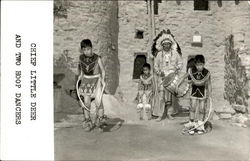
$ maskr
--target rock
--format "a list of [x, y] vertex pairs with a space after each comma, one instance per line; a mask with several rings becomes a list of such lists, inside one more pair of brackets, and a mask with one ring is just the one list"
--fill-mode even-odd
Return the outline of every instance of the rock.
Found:
[[246, 106], [242, 105], [239, 105], [236, 104], [232, 105], [232, 106], [235, 111], [245, 113], [247, 109]]
[[248, 119], [245, 123], [245, 125], [250, 126], [250, 120]]
[[110, 115], [115, 115], [120, 113], [122, 111], [118, 110], [122, 108], [122, 107], [121, 103], [113, 96], [112, 95], [108, 95], [104, 94], [103, 97], [103, 103], [105, 111], [105, 114]]
[[234, 114], [237, 112], [229, 105], [225, 105], [224, 107], [215, 109], [215, 112], [218, 113], [230, 114]]
[[104, 110], [106, 115], [114, 117], [118, 117], [125, 120], [136, 118], [137, 115], [136, 110], [136, 104], [133, 104], [128, 102], [124, 103], [120, 101], [113, 95], [104, 94], [103, 96], [103, 100]]
[[216, 114], [214, 112], [212, 119], [213, 120], [219, 120], [221, 118]]
[[237, 114], [233, 116], [232, 120], [237, 123], [245, 124], [246, 121], [248, 121], [248, 117], [242, 114]]
[[231, 123], [231, 125], [235, 126], [242, 127], [246, 128], [247, 126], [247, 125], [239, 123]]
[[220, 113], [219, 116], [220, 119], [228, 119], [232, 118], [232, 114], [228, 113]]
[[250, 59], [249, 55], [247, 55], [246, 51], [245, 54], [242, 50], [241, 53], [238, 53], [242, 55], [240, 55], [241, 61], [241, 66], [249, 66], [250, 64]]
[[239, 32], [237, 33], [235, 33], [234, 36], [234, 40], [238, 42], [244, 42], [245, 38], [245, 33]]
[[[238, 95], [236, 98], [236, 104], [242, 105], [243, 103], [244, 105], [244, 101], [243, 97]], [[235, 107], [234, 109], [236, 110]]]

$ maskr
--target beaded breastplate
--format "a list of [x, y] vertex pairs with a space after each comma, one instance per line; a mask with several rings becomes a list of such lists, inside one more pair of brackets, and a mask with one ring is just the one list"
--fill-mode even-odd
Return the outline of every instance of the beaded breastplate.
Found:
[[152, 80], [153, 76], [151, 75], [144, 75], [144, 74], [140, 76], [140, 79], [141, 83], [139, 87], [139, 90], [152, 90]]
[[81, 55], [80, 56], [80, 67], [84, 74], [88, 75], [92, 75], [94, 74], [94, 70], [96, 66], [98, 59], [99, 56], [95, 54], [93, 56], [89, 57], [83, 54]]
[[200, 72], [196, 70], [198, 69], [194, 68], [189, 72], [189, 77], [192, 81], [192, 88], [191, 95], [195, 97], [202, 98], [206, 96], [206, 83], [210, 77], [210, 72], [206, 69], [205, 68]]
[[197, 69], [195, 68], [191, 68], [193, 69], [189, 70], [189, 79], [191, 79], [193, 83], [194, 84], [198, 86], [203, 86], [207, 81], [210, 77], [210, 73], [205, 67], [201, 72], [197, 71]]

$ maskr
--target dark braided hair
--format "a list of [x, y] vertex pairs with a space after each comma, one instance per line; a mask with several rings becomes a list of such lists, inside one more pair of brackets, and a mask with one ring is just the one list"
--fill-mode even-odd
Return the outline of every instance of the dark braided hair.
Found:
[[205, 57], [202, 55], [196, 55], [195, 58], [195, 63], [201, 63], [205, 64]]
[[92, 49], [92, 44], [91, 40], [87, 39], [85, 39], [81, 41], [80, 46], [82, 50], [82, 48], [91, 47]]

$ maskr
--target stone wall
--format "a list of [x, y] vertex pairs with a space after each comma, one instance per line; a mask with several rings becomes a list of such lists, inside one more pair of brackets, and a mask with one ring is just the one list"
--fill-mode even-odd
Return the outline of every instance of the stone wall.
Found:
[[[146, 12], [147, 7], [146, 2], [142, 1], [119, 1], [119, 32], [118, 45], [119, 49], [118, 49], [120, 65], [120, 79], [119, 86], [123, 96], [125, 102], [132, 102], [136, 96], [137, 84], [132, 78], [133, 74], [133, 70], [135, 55], [133, 55], [137, 52], [147, 52], [147, 48], [148, 38], [149, 37]], [[136, 30], [143, 30], [144, 34], [143, 35], [144, 39], [135, 39]]]
[[62, 12], [55, 17], [54, 22], [54, 58], [57, 63], [59, 59], [65, 58], [67, 63], [66, 67], [67, 69], [60, 67], [60, 65], [55, 66], [55, 73], [60, 72], [67, 74], [63, 80], [64, 88], [74, 88], [75, 80], [75, 76], [77, 73], [77, 68], [79, 55], [80, 43], [82, 39], [89, 38], [93, 44], [93, 48], [94, 52], [101, 56], [106, 70], [107, 92], [114, 94], [118, 85], [119, 81], [119, 72], [118, 49], [118, 1], [65, 1], [59, 0], [61, 1], [55, 1], [55, 5], [63, 4]]
[[250, 86], [249, 87], [250, 75], [249, 69], [250, 63], [250, 52], [246, 50], [240, 50], [239, 48], [235, 48], [234, 45], [233, 37], [231, 34], [226, 40], [226, 53], [224, 57], [225, 63], [225, 99], [228, 100], [236, 112], [246, 113], [247, 111], [250, 112], [247, 108], [249, 106]]
[[[163, 29], [170, 29], [181, 47], [185, 64], [188, 56], [189, 55], [200, 54], [204, 54], [206, 61], [206, 67], [212, 72], [212, 79], [214, 104], [215, 109], [224, 108], [226, 102], [224, 99], [224, 73], [225, 65], [224, 61], [225, 47], [225, 37], [233, 33], [237, 42], [234, 44], [238, 47], [250, 46], [250, 5], [245, 1], [241, 1], [236, 4], [235, 1], [222, 1], [220, 5], [217, 1], [209, 1], [209, 11], [194, 11], [193, 6], [193, 1], [167, 1], [163, 0], [159, 5], [159, 14], [155, 15], [156, 33], [158, 33]], [[134, 53], [139, 51], [143, 51], [147, 52], [147, 47], [149, 36], [147, 29], [148, 25], [146, 1], [121, 1], [119, 4], [119, 37], [118, 42], [119, 50], [119, 57], [121, 69], [120, 76], [120, 87], [126, 100], [132, 101], [136, 94], [136, 82], [132, 80]], [[203, 42], [202, 47], [195, 47], [191, 45], [193, 36], [196, 31], [198, 31], [202, 37]], [[145, 31], [143, 39], [135, 39], [135, 32], [137, 28]]]
[[[54, 20], [54, 43], [55, 73], [64, 73], [65, 77], [61, 83], [64, 88], [74, 88], [75, 78], [80, 45], [79, 44], [82, 39], [87, 38], [92, 40], [94, 48], [94, 52], [101, 55], [103, 59], [107, 73], [107, 78], [108, 92], [114, 94], [119, 82], [119, 89], [116, 93], [122, 97], [125, 102], [132, 102], [136, 96], [137, 82], [132, 79], [135, 53], [142, 52], [148, 53], [149, 32], [148, 34], [148, 18], [146, 1], [68, 1], [64, 0], [65, 8]], [[184, 62], [183, 72], [185, 72], [186, 60], [189, 55], [204, 54], [206, 61], [206, 67], [212, 72], [212, 82], [213, 88], [214, 106], [216, 110], [224, 109], [228, 104], [224, 98], [225, 74], [225, 64], [224, 60], [225, 50], [225, 38], [229, 35], [234, 35], [234, 48], [240, 48], [243, 52], [250, 44], [250, 7], [247, 1], [241, 1], [237, 3], [234, 1], [209, 1], [209, 11], [194, 11], [193, 6], [193, 1], [170, 1], [162, 0], [159, 4], [159, 14], [155, 15], [156, 33], [158, 33], [163, 29], [170, 29], [175, 38], [178, 42], [182, 50]], [[198, 47], [192, 46], [192, 37], [197, 30], [202, 37], [202, 47]], [[137, 30], [143, 31], [143, 39], [137, 39], [135, 36]], [[250, 67], [246, 66], [246, 72]]]

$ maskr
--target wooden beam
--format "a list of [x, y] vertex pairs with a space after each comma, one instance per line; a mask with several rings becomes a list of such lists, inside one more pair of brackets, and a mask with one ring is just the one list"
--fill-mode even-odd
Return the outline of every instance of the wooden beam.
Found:
[[147, 0], [147, 4], [148, 16], [148, 31], [149, 35], [148, 48], [148, 61], [149, 59], [150, 58], [152, 54], [151, 53], [151, 47], [153, 38], [152, 31], [152, 13], [151, 4], [151, 0]]
[[152, 0], [151, 9], [152, 13], [151, 11], [151, 17], [152, 21], [151, 19], [152, 23], [152, 40], [155, 36], [155, 14], [153, 13], [155, 13], [154, 9], [154, 5], [156, 5], [153, 3], [159, 3], [154, 1], [156, 0]]

